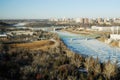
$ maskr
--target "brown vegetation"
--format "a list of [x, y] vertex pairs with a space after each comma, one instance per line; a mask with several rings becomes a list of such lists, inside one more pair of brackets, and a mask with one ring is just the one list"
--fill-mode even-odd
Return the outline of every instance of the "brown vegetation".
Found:
[[46, 50], [48, 48], [52, 47], [55, 43], [55, 42], [48, 40], [43, 40], [39, 41], [36, 41], [29, 43], [16, 44], [12, 44], [11, 47], [16, 48], [23, 48], [33, 50], [37, 50], [41, 49], [42, 50]]
[[117, 41], [113, 41], [110, 45], [112, 45], [114, 47], [119, 47], [119, 43]]
[[[39, 41], [31, 43], [11, 45], [5, 44], [0, 45], [0, 80], [118, 80], [119, 78], [120, 72], [116, 64], [112, 64], [111, 62], [103, 63], [99, 63], [99, 59], [94, 59], [91, 57], [86, 58], [72, 52], [61, 42], [63, 41], [59, 41], [59, 45], [56, 47], [51, 47], [54, 43], [50, 41], [50, 43], [47, 39], [46, 41]], [[45, 46], [47, 47], [48, 42], [50, 45], [50, 46], [46, 51], [42, 50], [34, 49], [36, 50], [31, 50], [31, 48], [35, 48], [39, 46], [41, 46], [40, 48], [44, 47]], [[79, 71], [79, 69], [85, 69], [85, 71]], [[12, 51], [10, 51], [14, 48], [16, 50]], [[16, 46], [18, 47], [15, 47]]]

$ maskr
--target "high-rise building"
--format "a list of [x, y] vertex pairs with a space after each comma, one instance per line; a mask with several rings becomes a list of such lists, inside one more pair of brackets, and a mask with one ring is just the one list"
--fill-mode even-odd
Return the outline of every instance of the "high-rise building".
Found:
[[93, 23], [93, 19], [89, 19], [89, 23], [93, 24], [91, 23]]
[[97, 18], [97, 22], [100, 23], [102, 22], [102, 18]]
[[84, 24], [84, 18], [80, 18], [80, 23]]
[[104, 23], [107, 23], [107, 18], [104, 18]]
[[115, 18], [114, 21], [114, 23], [120, 23], [120, 18]]
[[84, 18], [84, 24], [88, 24], [89, 23], [89, 19], [88, 18]]
[[80, 21], [81, 23], [80, 18], [76, 18], [75, 21], [75, 22], [80, 23]]
[[101, 18], [97, 18], [97, 23], [100, 24], [104, 24], [104, 20]]
[[104, 23], [110, 25], [111, 25], [110, 19], [108, 18], [104, 18]]

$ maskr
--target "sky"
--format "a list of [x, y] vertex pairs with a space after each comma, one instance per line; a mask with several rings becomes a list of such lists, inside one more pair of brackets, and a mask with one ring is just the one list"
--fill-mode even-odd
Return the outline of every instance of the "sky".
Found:
[[81, 17], [96, 18], [100, 17], [105, 18], [103, 17], [111, 18], [120, 17], [120, 0], [0, 0], [0, 19], [39, 19], [56, 18], [64, 18], [62, 17], [69, 18], [76, 18]]

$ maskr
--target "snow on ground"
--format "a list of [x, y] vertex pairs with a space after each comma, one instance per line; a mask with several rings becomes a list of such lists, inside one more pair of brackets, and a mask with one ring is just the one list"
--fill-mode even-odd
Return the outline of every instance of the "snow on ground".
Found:
[[105, 62], [109, 60], [111, 60], [114, 64], [114, 62], [118, 61], [118, 65], [120, 66], [120, 48], [112, 47], [107, 44], [104, 43], [99, 41], [98, 40], [83, 36], [79, 35], [66, 32], [57, 32], [60, 36], [63, 41], [67, 46], [69, 48], [73, 51], [77, 53], [89, 56], [93, 56], [91, 57], [96, 58], [98, 57], [99, 58], [101, 62]]

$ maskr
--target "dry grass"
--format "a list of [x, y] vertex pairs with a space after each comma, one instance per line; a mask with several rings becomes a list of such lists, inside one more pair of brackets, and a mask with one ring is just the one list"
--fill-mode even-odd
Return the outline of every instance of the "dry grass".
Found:
[[[113, 41], [109, 44], [114, 47], [119, 47], [119, 42], [117, 41]], [[106, 39], [108, 38], [101, 37], [96, 40], [98, 40], [102, 42], [105, 42], [105, 38]]]
[[66, 31], [77, 34], [89, 35], [92, 34], [88, 31], [82, 31], [84, 30], [80, 31], [70, 30], [64, 30]]
[[115, 76], [117, 69], [116, 63], [114, 64], [113, 64], [109, 61], [105, 64], [104, 68], [104, 72], [103, 72], [108, 78], [109, 79], [111, 78], [109, 77]]
[[29, 43], [15, 44], [10, 45], [14, 48], [24, 48], [33, 50], [37, 50], [42, 49], [40, 50], [45, 50], [49, 48], [54, 45], [54, 42], [53, 41], [45, 40], [40, 40], [42, 41], [37, 41]]
[[114, 47], [119, 47], [119, 45], [117, 44], [120, 44], [116, 41], [114, 41], [110, 44]]
[[105, 38], [104, 37], [100, 37], [99, 39], [98, 37], [98, 40], [104, 42], [105, 40]]

